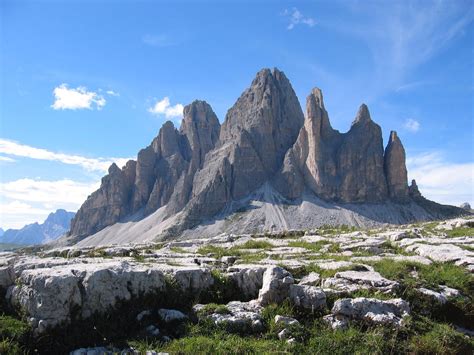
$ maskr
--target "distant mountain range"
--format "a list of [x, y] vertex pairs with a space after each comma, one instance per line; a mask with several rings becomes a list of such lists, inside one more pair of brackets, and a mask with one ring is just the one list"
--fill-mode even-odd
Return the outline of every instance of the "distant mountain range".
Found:
[[384, 149], [381, 127], [372, 120], [367, 106], [362, 104], [348, 132], [342, 133], [332, 128], [320, 88], [314, 88], [307, 98], [305, 115], [291, 84], [285, 74], [277, 69], [262, 69], [228, 112], [222, 126], [209, 104], [203, 101], [195, 101], [184, 108], [181, 127], [177, 130], [171, 121], [166, 122], [150, 145], [139, 152], [136, 160], [131, 160], [122, 168], [112, 164], [98, 190], [91, 194], [81, 207], [72, 222], [69, 235], [58, 242], [64, 244], [95, 245], [116, 243], [121, 244], [169, 238], [201, 237], [223, 233], [252, 233], [266, 231], [313, 228], [325, 224], [341, 224], [363, 226], [385, 223], [398, 224], [456, 216], [469, 213], [459, 208], [441, 205], [426, 199], [419, 192], [415, 181], [408, 185], [404, 148], [396, 132], [392, 131], [388, 136], [388, 143]]
[[49, 214], [43, 224], [35, 223], [29, 224], [20, 229], [9, 229], [5, 231], [0, 228], [0, 244], [9, 244], [28, 245], [43, 244], [57, 239], [69, 231], [71, 221], [76, 214], [73, 212], [69, 212], [63, 209], [58, 209], [57, 211]]

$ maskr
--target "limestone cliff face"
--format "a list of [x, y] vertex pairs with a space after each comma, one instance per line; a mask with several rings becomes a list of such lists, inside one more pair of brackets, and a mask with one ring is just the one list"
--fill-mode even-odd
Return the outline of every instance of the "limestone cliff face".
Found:
[[87, 235], [92, 234], [116, 222], [127, 215], [131, 212], [130, 204], [132, 187], [134, 183], [136, 170], [136, 161], [129, 160], [122, 170], [118, 168], [115, 163], [111, 165], [106, 176], [102, 178], [101, 187], [96, 191], [90, 195], [78, 211], [71, 223], [71, 235]]
[[338, 153], [338, 167], [341, 180], [339, 200], [346, 202], [377, 202], [386, 200], [388, 195], [387, 190], [386, 179], [384, 173], [383, 143], [381, 130], [380, 126], [372, 121], [367, 107], [364, 103], [360, 108], [354, 121], [349, 131], [344, 135], [342, 144]]
[[207, 156], [203, 167], [194, 178], [192, 194], [192, 198], [186, 211], [189, 219], [193, 221], [212, 216], [222, 210], [229, 201], [243, 198], [258, 188], [275, 174], [281, 165], [286, 152], [295, 141], [299, 130], [303, 123], [304, 117], [294, 91], [284, 73], [276, 69], [265, 69], [259, 72], [249, 88], [245, 90], [235, 104], [228, 112], [220, 132], [220, 139], [216, 148]]
[[326, 200], [349, 202], [377, 202], [386, 200], [388, 196], [386, 178], [384, 172], [384, 156], [381, 131], [380, 127], [372, 121], [366, 104], [361, 106], [349, 132], [342, 134], [331, 127], [321, 91], [315, 88], [307, 98], [306, 111], [306, 119], [295, 144], [287, 153], [282, 169], [275, 179], [275, 184], [281, 193], [290, 198], [300, 197], [304, 189], [308, 188], [320, 197]]
[[183, 207], [189, 199], [194, 174], [201, 167], [207, 152], [213, 148], [218, 139], [220, 128], [219, 122], [211, 107], [203, 101], [196, 101], [185, 107], [182, 125], [179, 131], [174, 127], [173, 122], [167, 121], [161, 128], [158, 135], [149, 146], [139, 152], [136, 161], [129, 161], [121, 171], [114, 163], [109, 169], [109, 174], [102, 179], [101, 187], [89, 197], [79, 210], [71, 225], [71, 235], [89, 235], [117, 222], [126, 216], [142, 211], [145, 216], [170, 203], [177, 210]]
[[306, 116], [302, 111], [294, 90], [282, 71], [263, 69], [256, 76], [249, 88], [245, 90], [227, 114], [222, 127], [211, 108], [205, 101], [195, 101], [184, 108], [182, 125], [178, 131], [171, 122], [166, 122], [150, 145], [138, 153], [137, 161], [130, 161], [122, 170], [113, 164], [109, 170], [109, 174], [103, 178], [101, 187], [89, 197], [81, 207], [72, 223], [71, 236], [87, 236], [132, 214], [145, 216], [161, 208], [160, 219], [180, 214], [171, 231], [179, 233], [227, 210], [233, 201], [244, 199], [265, 184], [273, 185], [284, 197], [297, 201], [307, 191], [327, 201], [342, 203], [378, 203], [390, 200], [398, 203], [425, 202], [417, 193], [416, 185], [408, 188], [404, 148], [396, 133], [392, 132], [384, 153], [381, 128], [371, 118], [367, 106], [362, 104], [348, 132], [342, 133], [332, 128], [320, 89], [314, 88], [306, 100]]
[[389, 141], [385, 150], [384, 163], [384, 169], [387, 180], [388, 192], [391, 199], [401, 202], [405, 202], [409, 200], [409, 196], [407, 178], [407, 171], [405, 163], [405, 151], [402, 144], [395, 131], [391, 131]]

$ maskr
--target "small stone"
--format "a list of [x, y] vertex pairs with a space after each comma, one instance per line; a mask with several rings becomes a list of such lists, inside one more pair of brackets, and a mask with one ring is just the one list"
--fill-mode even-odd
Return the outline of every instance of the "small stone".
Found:
[[159, 329], [153, 325], [149, 325], [146, 329], [147, 333], [153, 336], [158, 336], [160, 333]]
[[149, 310], [145, 310], [141, 312], [136, 316], [136, 320], [139, 322], [140, 322], [146, 317], [151, 315], [153, 313]]
[[343, 330], [347, 329], [349, 325], [349, 321], [347, 317], [342, 315], [341, 315], [330, 314], [323, 317], [323, 321], [329, 324], [333, 330]]
[[284, 340], [289, 338], [291, 334], [291, 332], [286, 328], [284, 329], [278, 333], [278, 337], [280, 340]]
[[279, 315], [277, 315], [274, 320], [275, 324], [282, 324], [286, 326], [297, 324], [299, 324], [299, 321], [293, 318]]
[[158, 314], [163, 321], [167, 323], [175, 321], [180, 321], [184, 320], [188, 318], [185, 314], [180, 311], [171, 309], [158, 309]]

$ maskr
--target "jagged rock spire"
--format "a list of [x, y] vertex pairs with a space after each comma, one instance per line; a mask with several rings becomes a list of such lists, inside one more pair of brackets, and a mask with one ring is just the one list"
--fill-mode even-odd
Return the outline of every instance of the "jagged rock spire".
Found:
[[353, 122], [352, 125], [354, 125], [358, 123], [368, 122], [371, 121], [371, 118], [369, 110], [366, 104], [364, 102], [359, 108], [356, 117]]
[[390, 199], [400, 202], [407, 202], [409, 197], [407, 179], [407, 171], [405, 163], [405, 151], [401, 142], [396, 132], [395, 131], [391, 131], [388, 143], [386, 148], [384, 158], [384, 169], [387, 180], [388, 191]]
[[422, 196], [421, 192], [420, 192], [415, 179], [412, 179], [411, 184], [409, 187], [409, 195], [414, 199], [421, 198]]

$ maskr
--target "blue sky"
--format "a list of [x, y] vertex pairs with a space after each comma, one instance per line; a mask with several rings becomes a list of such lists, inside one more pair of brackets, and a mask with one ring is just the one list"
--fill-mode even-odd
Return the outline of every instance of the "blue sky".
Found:
[[287, 74], [304, 108], [306, 95], [316, 86], [322, 88], [333, 127], [347, 132], [360, 104], [367, 103], [373, 119], [382, 126], [385, 143], [391, 129], [398, 131], [407, 152], [409, 177], [417, 180], [423, 194], [437, 201], [455, 204], [467, 201], [474, 205], [474, 99], [474, 6], [472, 1], [219, 1], [19, 1], [3, 0], [0, 4], [0, 201], [1, 212], [0, 227], [11, 228], [42, 219], [52, 210], [61, 207], [74, 211], [97, 186], [109, 163], [135, 157], [139, 149], [148, 145], [166, 119], [171, 119], [179, 125], [181, 107], [196, 99], [208, 100], [222, 122], [227, 111], [262, 67], [277, 67]]

